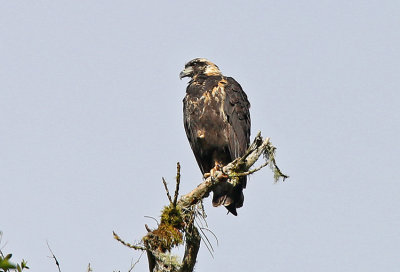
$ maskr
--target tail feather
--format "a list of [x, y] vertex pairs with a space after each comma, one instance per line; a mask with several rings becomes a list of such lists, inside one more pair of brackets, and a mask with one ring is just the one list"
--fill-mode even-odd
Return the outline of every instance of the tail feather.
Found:
[[212, 205], [215, 207], [217, 207], [221, 205], [224, 205], [225, 201], [227, 197], [227, 195], [221, 195], [223, 196], [217, 195], [215, 192], [213, 196]]
[[237, 216], [237, 213], [236, 208], [234, 204], [232, 204], [228, 206], [225, 206], [228, 211], [229, 212], [235, 216]]
[[236, 209], [242, 207], [244, 202], [243, 187], [246, 181], [244, 179], [244, 184], [241, 183], [234, 187], [230, 183], [226, 182], [222, 182], [215, 187], [213, 191], [213, 198], [212, 203], [215, 208], [222, 205], [231, 213], [236, 216], [237, 214]]

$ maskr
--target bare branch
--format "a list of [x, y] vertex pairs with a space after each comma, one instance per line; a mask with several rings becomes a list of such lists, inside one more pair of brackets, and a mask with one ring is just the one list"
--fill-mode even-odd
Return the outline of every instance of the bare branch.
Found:
[[211, 256], [214, 258], [213, 251], [214, 253], [214, 249], [206, 234], [204, 232], [202, 228], [199, 228], [200, 232], [201, 232], [200, 237], [203, 238], [204, 236], [203, 242], [207, 248]]
[[164, 178], [165, 177], [162, 177], [162, 181], [164, 185], [164, 187], [166, 191], [168, 199], [171, 205], [173, 203], [171, 198], [167, 184]]
[[269, 161], [267, 161], [258, 167], [250, 170], [246, 172], [240, 173], [236, 173], [229, 176], [231, 177], [238, 177], [250, 175], [260, 170], [269, 164]]
[[149, 216], [144, 216], [145, 218], [149, 218], [154, 220], [154, 222], [155, 220], [158, 226], [159, 224], [159, 223], [157, 219], [153, 217]]
[[137, 266], [135, 265], [138, 264], [144, 252], [145, 251], [143, 251], [135, 263], [132, 264], [131, 262], [131, 268], [127, 271], [130, 272], [135, 268], [133, 267]]
[[122, 240], [113, 230], [113, 235], [114, 239], [115, 239], [125, 246], [126, 246], [133, 249], [138, 250], [146, 250], [146, 248], [142, 246], [134, 245], [131, 244]]
[[179, 195], [180, 178], [181, 177], [180, 170], [180, 164], [178, 161], [177, 166], [177, 170], [176, 183], [175, 196], [174, 194], [173, 206], [176, 207], [177, 201], [177, 199]]
[[48, 241], [46, 241], [48, 248], [52, 255], [52, 257], [49, 257], [54, 259], [56, 264], [58, 268], [58, 271], [61, 272], [60, 266], [58, 261], [56, 257], [50, 247]]
[[145, 224], [145, 229], [149, 232], [153, 231], [147, 226], [149, 225]]
[[205, 230], [211, 233], [214, 237], [216, 241], [218, 247], [219, 242], [217, 237], [210, 229], [203, 227], [200, 229]]

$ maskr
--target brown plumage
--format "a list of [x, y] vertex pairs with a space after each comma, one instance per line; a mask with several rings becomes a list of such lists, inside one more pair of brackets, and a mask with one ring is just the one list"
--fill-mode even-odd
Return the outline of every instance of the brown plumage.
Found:
[[[239, 84], [233, 78], [223, 76], [218, 67], [208, 60], [201, 58], [197, 58], [187, 63], [184, 70], [180, 73], [180, 78], [187, 77], [192, 77], [186, 90], [186, 95], [183, 101], [184, 125], [188, 139], [202, 173], [209, 173], [216, 165], [223, 166], [244, 154], [249, 144], [250, 134], [250, 115], [249, 111], [250, 105], [246, 95]], [[234, 187], [229, 182], [225, 181], [218, 184], [213, 190], [213, 205], [216, 206], [224, 205], [232, 214], [237, 215], [236, 208], [242, 207], [244, 198], [242, 190], [246, 185], [246, 177], [242, 177], [239, 181], [238, 185]]]

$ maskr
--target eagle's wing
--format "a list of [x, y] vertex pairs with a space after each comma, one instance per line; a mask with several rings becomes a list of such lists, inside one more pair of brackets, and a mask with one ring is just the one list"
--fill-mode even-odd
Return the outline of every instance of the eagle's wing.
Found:
[[203, 153], [197, 137], [196, 132], [199, 126], [198, 123], [199, 119], [192, 119], [191, 116], [195, 111], [198, 111], [198, 108], [194, 105], [193, 105], [187, 94], [183, 101], [183, 112], [184, 126], [186, 134], [200, 169], [203, 174], [207, 172], [211, 169], [211, 161], [209, 166], [204, 164], [208, 161], [205, 161], [202, 157]]
[[229, 138], [229, 150], [233, 158], [237, 158], [243, 155], [246, 151], [248, 147], [250, 139], [250, 132], [251, 124], [249, 108], [250, 110], [250, 104], [245, 93], [238, 82], [236, 82], [233, 78], [229, 77], [227, 79], [228, 82], [225, 88], [226, 97], [224, 105], [224, 111], [227, 117], [227, 119], [230, 125]]

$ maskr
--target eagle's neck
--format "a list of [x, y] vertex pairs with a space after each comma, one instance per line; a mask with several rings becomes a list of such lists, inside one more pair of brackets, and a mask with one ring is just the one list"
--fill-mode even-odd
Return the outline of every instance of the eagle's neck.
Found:
[[190, 79], [189, 84], [194, 83], [200, 83], [200, 84], [207, 80], [212, 79], [218, 79], [226, 78], [221, 74], [223, 73], [208, 74], [208, 75], [203, 73], [202, 74], [198, 74], [193, 76], [191, 80]]
[[222, 74], [218, 67], [215, 65], [208, 65], [204, 71], [203, 74], [205, 74], [207, 76], [222, 76]]

